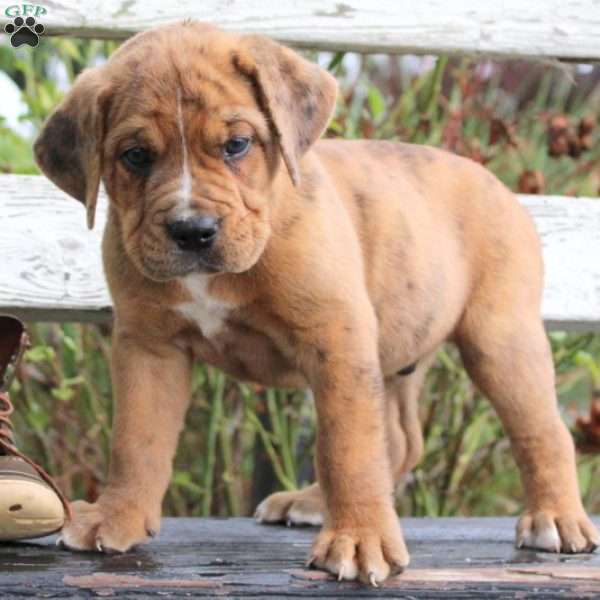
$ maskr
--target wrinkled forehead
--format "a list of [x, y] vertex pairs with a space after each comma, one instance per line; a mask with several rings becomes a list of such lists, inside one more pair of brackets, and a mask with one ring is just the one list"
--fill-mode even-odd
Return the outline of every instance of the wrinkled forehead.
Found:
[[174, 122], [181, 110], [186, 119], [197, 117], [200, 113], [209, 117], [227, 119], [229, 113], [243, 112], [255, 114], [255, 118], [261, 119], [251, 82], [236, 69], [233, 58], [237, 52], [235, 36], [201, 26], [190, 24], [159, 29], [134, 37], [117, 51], [106, 66], [112, 83], [113, 97], [107, 117], [109, 127], [112, 128], [126, 120], [134, 119], [159, 121], [163, 123]]

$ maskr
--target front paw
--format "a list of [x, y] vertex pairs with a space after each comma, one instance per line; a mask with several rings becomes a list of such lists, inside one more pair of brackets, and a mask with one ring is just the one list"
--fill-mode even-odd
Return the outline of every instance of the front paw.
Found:
[[376, 527], [348, 527], [336, 528], [325, 526], [318, 535], [313, 546], [309, 565], [328, 571], [337, 576], [339, 580], [345, 579], [350, 580], [359, 579], [374, 586], [383, 581], [390, 575], [401, 573], [409, 562], [409, 556], [396, 514], [392, 520], [388, 520], [387, 525]]
[[600, 536], [597, 529], [587, 516], [583, 510], [564, 514], [547, 511], [526, 512], [520, 518], [517, 524], [517, 533], [516, 544], [518, 548], [525, 547], [554, 552], [574, 553], [593, 552], [600, 544]]
[[106, 552], [104, 553], [125, 552], [137, 545], [145, 542], [157, 534], [160, 523], [160, 517], [153, 517], [135, 504], [123, 501], [105, 500], [101, 498], [94, 504], [83, 501], [78, 501], [71, 503], [72, 517], [63, 528], [58, 544], [72, 550]]

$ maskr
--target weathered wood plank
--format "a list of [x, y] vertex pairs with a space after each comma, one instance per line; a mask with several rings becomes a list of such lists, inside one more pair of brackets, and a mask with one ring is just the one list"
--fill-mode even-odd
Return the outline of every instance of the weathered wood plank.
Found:
[[[0, 249], [1, 263], [0, 310], [14, 312], [32, 320], [101, 320], [109, 318], [111, 302], [103, 279], [99, 247], [102, 229], [106, 216], [106, 197], [101, 198], [96, 228], [92, 233], [86, 229], [83, 207], [65, 195], [43, 177], [5, 175], [0, 177]], [[543, 313], [549, 327], [563, 329], [600, 330], [600, 200], [576, 198], [521, 196], [521, 200], [533, 215], [543, 243], [546, 266], [546, 284]]]
[[[49, 12], [42, 19], [48, 34], [119, 39], [166, 22], [191, 17], [220, 25], [228, 30], [266, 34], [293, 46], [326, 50], [345, 50], [358, 52], [480, 54], [508, 57], [541, 57], [583, 61], [600, 59], [600, 4], [595, 0], [504, 0], [500, 2], [428, 0], [379, 0], [375, 2], [368, 0], [279, 0], [274, 11], [274, 4], [260, 0], [178, 0], [172, 3], [155, 0], [127, 0], [79, 1], [55, 0], [44, 4]], [[7, 22], [7, 16], [0, 12], [0, 28]]]
[[542, 242], [545, 267], [545, 286], [542, 311], [547, 329], [600, 330], [600, 245], [600, 199], [532, 196], [520, 195], [520, 199], [534, 218]]
[[34, 320], [58, 320], [63, 317], [70, 321], [102, 320], [110, 317], [111, 300], [107, 291], [102, 269], [100, 251], [102, 231], [106, 216], [106, 201], [100, 203], [98, 225], [91, 233], [85, 226], [82, 206], [59, 190], [43, 177], [5, 175], [0, 177], [0, 310], [13, 313]]
[[380, 597], [443, 598], [519, 598], [535, 593], [535, 598], [594, 597], [600, 592], [600, 555], [556, 555], [514, 548], [514, 518], [490, 519], [439, 518], [435, 519], [402, 519], [403, 526], [412, 560], [408, 571], [375, 590], [350, 582], [338, 583], [324, 573], [306, 570], [303, 566], [316, 530], [259, 525], [248, 519], [165, 519], [160, 538], [130, 554], [108, 556], [60, 551], [53, 545], [54, 537], [28, 544], [0, 545], [0, 594], [3, 598], [31, 596], [64, 597], [113, 596], [132, 598], [191, 596], [195, 597], [336, 598]]

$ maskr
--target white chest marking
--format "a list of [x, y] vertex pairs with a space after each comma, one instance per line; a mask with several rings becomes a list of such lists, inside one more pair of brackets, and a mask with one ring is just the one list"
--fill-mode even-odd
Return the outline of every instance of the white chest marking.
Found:
[[[181, 91], [178, 87], [177, 94], [177, 114], [178, 126], [181, 138], [182, 148], [182, 170], [179, 193], [181, 207], [184, 213], [188, 212], [191, 206], [192, 188], [192, 180], [189, 165], [189, 161], [182, 106]], [[185, 217], [182, 213], [181, 218]]]
[[209, 277], [201, 275], [190, 275], [184, 279], [184, 285], [194, 300], [179, 304], [177, 308], [183, 316], [196, 324], [204, 336], [209, 339], [215, 336], [222, 328], [225, 320], [231, 308], [229, 305], [210, 296], [207, 289]]

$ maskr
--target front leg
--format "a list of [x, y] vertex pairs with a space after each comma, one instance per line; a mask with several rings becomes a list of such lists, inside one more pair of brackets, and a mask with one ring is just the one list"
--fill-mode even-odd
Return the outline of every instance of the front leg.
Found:
[[310, 356], [308, 372], [315, 395], [318, 421], [317, 434], [317, 477], [325, 498], [326, 512], [324, 525], [314, 544], [310, 563], [333, 573], [340, 579], [358, 579], [373, 584], [385, 580], [390, 574], [399, 572], [408, 564], [409, 558], [393, 503], [393, 484], [386, 446], [384, 419], [385, 403], [383, 381], [378, 358], [376, 327], [373, 317], [362, 323], [332, 325], [315, 340], [305, 356]]
[[125, 551], [155, 535], [159, 531], [162, 500], [169, 484], [178, 437], [183, 425], [190, 394], [191, 358], [173, 345], [159, 342], [150, 343], [117, 330], [113, 339], [112, 362], [113, 387], [116, 400], [110, 469], [107, 486], [95, 504], [79, 501], [72, 504], [73, 518], [62, 531], [62, 541], [65, 546], [75, 550]]

